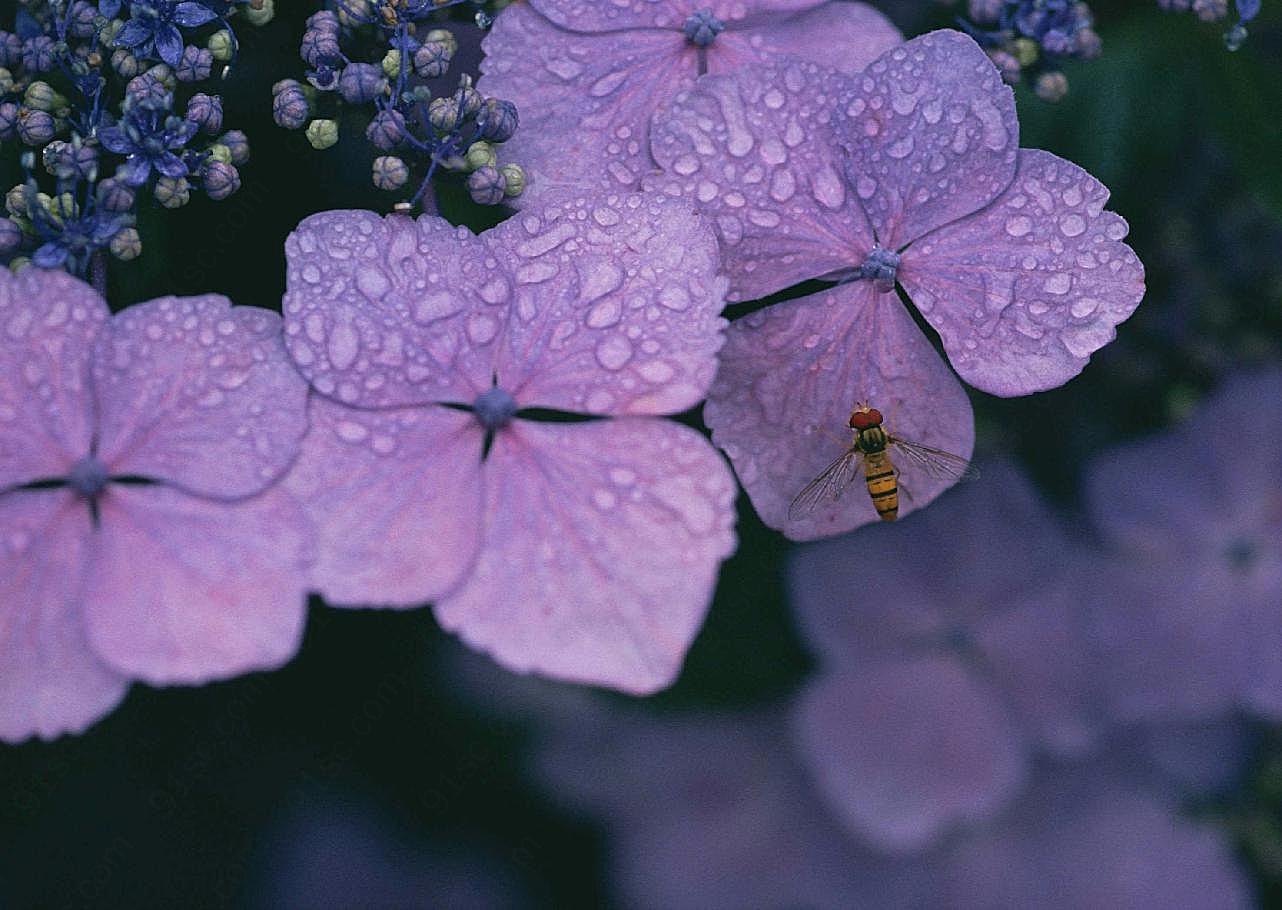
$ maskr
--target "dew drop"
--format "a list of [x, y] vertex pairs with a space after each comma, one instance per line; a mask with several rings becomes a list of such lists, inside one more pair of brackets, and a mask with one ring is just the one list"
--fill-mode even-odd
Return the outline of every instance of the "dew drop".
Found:
[[360, 342], [359, 337], [354, 327], [349, 323], [339, 323], [334, 326], [329, 335], [327, 349], [330, 362], [335, 369], [345, 370], [354, 363], [359, 352]]
[[1032, 229], [1032, 222], [1027, 216], [1019, 215], [1011, 218], [1007, 220], [1005, 227], [1007, 234], [1016, 238], [1026, 236]]
[[586, 313], [585, 322], [589, 328], [598, 329], [603, 329], [617, 324], [621, 317], [621, 303], [615, 298], [602, 301], [593, 307]]
[[1061, 232], [1068, 237], [1075, 237], [1081, 235], [1086, 229], [1086, 224], [1084, 219], [1079, 215], [1071, 213], [1061, 219], [1059, 225]]
[[605, 339], [597, 345], [595, 353], [598, 361], [602, 367], [612, 371], [617, 371], [627, 364], [633, 354], [632, 344], [622, 335], [615, 334]]

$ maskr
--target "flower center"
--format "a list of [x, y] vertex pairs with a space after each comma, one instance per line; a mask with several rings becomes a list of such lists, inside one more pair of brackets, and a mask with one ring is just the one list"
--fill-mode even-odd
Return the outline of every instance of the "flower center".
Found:
[[107, 484], [109, 477], [107, 467], [94, 456], [89, 456], [82, 459], [72, 467], [66, 479], [69, 486], [85, 498], [91, 499], [100, 494]]
[[872, 280], [878, 290], [884, 293], [892, 291], [895, 285], [897, 270], [901, 260], [899, 255], [889, 250], [879, 247], [874, 247], [869, 254], [859, 269], [858, 278]]
[[705, 48], [713, 42], [717, 35], [725, 29], [724, 23], [713, 15], [711, 9], [704, 9], [694, 13], [688, 17], [683, 26], [683, 33], [690, 42], [698, 47]]
[[508, 424], [518, 409], [517, 401], [505, 390], [496, 386], [480, 394], [474, 402], [474, 412], [477, 419], [487, 431], [493, 432]]

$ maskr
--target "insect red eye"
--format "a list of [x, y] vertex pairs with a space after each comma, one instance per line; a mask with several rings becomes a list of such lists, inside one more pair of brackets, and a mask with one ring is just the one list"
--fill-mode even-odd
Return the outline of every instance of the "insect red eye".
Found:
[[849, 421], [849, 425], [853, 428], [859, 430], [863, 430], [880, 425], [883, 419], [881, 413], [875, 409], [869, 409], [865, 410], [859, 410], [852, 412]]

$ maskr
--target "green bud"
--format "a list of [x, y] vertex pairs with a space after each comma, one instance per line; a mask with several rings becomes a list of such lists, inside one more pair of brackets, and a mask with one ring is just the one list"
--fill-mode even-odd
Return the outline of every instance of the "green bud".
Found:
[[1011, 43], [1011, 50], [1013, 54], [1023, 67], [1027, 68], [1037, 61], [1039, 54], [1038, 45], [1034, 40], [1027, 38], [1020, 38]]
[[31, 265], [31, 261], [29, 257], [16, 257], [10, 261], [9, 266], [10, 269], [15, 275]]
[[439, 42], [445, 44], [449, 47], [449, 54], [452, 58], [457, 52], [458, 48], [458, 42], [452, 32], [444, 29], [435, 29], [428, 32], [424, 39], [424, 43], [431, 42]]
[[208, 148], [208, 152], [211, 159], [219, 161], [226, 164], [232, 164], [232, 151], [225, 145], [217, 143]]
[[122, 261], [129, 261], [138, 257], [142, 250], [142, 243], [138, 231], [132, 227], [126, 227], [117, 232], [110, 241], [109, 248], [113, 256]]
[[335, 145], [339, 139], [339, 131], [337, 122], [330, 119], [313, 119], [306, 129], [307, 139], [314, 149], [319, 150], [327, 149]]
[[27, 205], [27, 199], [24, 186], [20, 184], [15, 186], [6, 194], [5, 201], [5, 207], [7, 212], [11, 215], [19, 217], [27, 217], [29, 213]]
[[220, 62], [227, 62], [233, 57], [235, 44], [231, 34], [223, 28], [211, 35], [207, 41], [206, 46], [216, 60]]
[[402, 66], [402, 58], [401, 51], [395, 47], [387, 51], [381, 62], [382, 69], [385, 75], [390, 79], [395, 79], [399, 76]]
[[0, 95], [6, 95], [14, 92], [15, 84], [11, 72], [6, 68], [0, 67]]
[[473, 171], [482, 167], [497, 165], [497, 155], [492, 145], [484, 141], [478, 141], [469, 146], [465, 154], [468, 170]]
[[517, 164], [506, 164], [499, 168], [500, 173], [504, 176], [506, 183], [504, 191], [505, 195], [510, 198], [520, 196], [526, 186], [526, 175], [523, 169]]
[[374, 185], [379, 189], [389, 191], [398, 189], [405, 185], [409, 177], [409, 169], [403, 160], [394, 156], [381, 156], [374, 160], [372, 168], [372, 177]]
[[171, 68], [165, 64], [161, 63], [153, 66], [147, 71], [149, 73], [169, 91], [174, 91], [177, 85], [177, 81]]
[[60, 108], [66, 107], [67, 103], [66, 99], [61, 96], [46, 82], [37, 80], [31, 83], [26, 90], [23, 97], [23, 102], [27, 107], [51, 113]]
[[263, 0], [260, 8], [256, 8], [254, 4], [243, 7], [244, 13], [247, 19], [252, 25], [261, 26], [270, 22], [274, 16], [274, 0]]
[[172, 209], [177, 209], [187, 204], [190, 199], [190, 185], [185, 177], [173, 178], [162, 176], [157, 181], [154, 192], [155, 199], [164, 207]]

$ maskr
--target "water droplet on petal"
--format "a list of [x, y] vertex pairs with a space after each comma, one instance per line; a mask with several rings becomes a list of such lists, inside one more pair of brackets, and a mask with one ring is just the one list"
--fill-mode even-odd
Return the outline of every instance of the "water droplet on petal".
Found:
[[1012, 237], [1018, 238], [1026, 235], [1032, 230], [1032, 221], [1026, 216], [1020, 215], [1009, 219], [1006, 223], [1005, 228], [1006, 232]]
[[357, 332], [351, 323], [337, 323], [331, 330], [328, 338], [327, 347], [330, 363], [335, 369], [344, 370], [351, 366], [355, 361], [359, 352], [360, 342]]
[[616, 334], [605, 339], [597, 345], [595, 353], [598, 361], [602, 367], [612, 371], [620, 370], [633, 356], [633, 346], [624, 336]]

